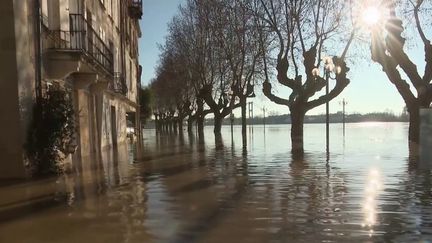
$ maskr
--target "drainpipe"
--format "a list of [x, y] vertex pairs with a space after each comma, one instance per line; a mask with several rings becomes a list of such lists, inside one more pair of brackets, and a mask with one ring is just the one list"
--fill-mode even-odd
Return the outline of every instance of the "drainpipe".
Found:
[[121, 49], [120, 47], [121, 57], [121, 68], [123, 80], [121, 81], [123, 82], [122, 85], [126, 85], [126, 81], [125, 55], [125, 44], [124, 46], [125, 38], [125, 30], [124, 26], [125, 24], [125, 20], [124, 20], [126, 16], [123, 15], [125, 15], [124, 10], [125, 9], [124, 0], [120, 0], [120, 39]]
[[40, 0], [35, 0], [34, 3], [34, 20], [35, 18], [34, 27], [34, 31], [35, 35], [34, 39], [35, 59], [35, 88], [36, 102], [39, 102], [40, 98], [42, 98], [42, 84], [41, 79], [42, 81], [41, 71], [42, 67], [41, 62], [42, 62], [41, 39], [41, 32], [40, 9]]

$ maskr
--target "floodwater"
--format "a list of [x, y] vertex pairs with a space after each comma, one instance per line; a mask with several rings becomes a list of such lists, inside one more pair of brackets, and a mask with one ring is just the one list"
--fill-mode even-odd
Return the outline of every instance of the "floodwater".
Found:
[[331, 135], [330, 154], [328, 158], [325, 152], [325, 128], [323, 124], [305, 125], [305, 157], [294, 159], [290, 152], [289, 125], [255, 126], [249, 129], [247, 148], [242, 148], [241, 127], [235, 127], [232, 135], [230, 127], [223, 127], [222, 138], [215, 139], [211, 127], [206, 127], [204, 139], [188, 135], [156, 134], [154, 130], [146, 130], [143, 146], [132, 145], [119, 147], [118, 151], [110, 151], [100, 163], [93, 160], [83, 161], [75, 173], [60, 178], [50, 186], [57, 190], [53, 197], [54, 203], [27, 212], [0, 222], [0, 242], [349, 242], [432, 242], [432, 174], [430, 169], [419, 168], [419, 164], [408, 157], [407, 132], [408, 126], [404, 123], [360, 123], [347, 125], [345, 139], [340, 124], [332, 124], [330, 128]]

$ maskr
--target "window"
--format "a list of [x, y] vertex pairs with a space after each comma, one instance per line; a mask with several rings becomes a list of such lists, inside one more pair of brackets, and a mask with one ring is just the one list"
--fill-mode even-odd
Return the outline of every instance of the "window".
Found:
[[41, 21], [44, 26], [48, 28], [49, 26], [48, 9], [48, 0], [42, 0], [41, 3], [41, 7], [40, 5], [41, 11]]

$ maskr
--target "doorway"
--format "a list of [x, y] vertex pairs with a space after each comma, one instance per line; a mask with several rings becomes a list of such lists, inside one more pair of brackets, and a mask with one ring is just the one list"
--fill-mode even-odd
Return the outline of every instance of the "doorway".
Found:
[[117, 146], [117, 123], [116, 114], [116, 110], [115, 106], [111, 106], [111, 128], [112, 144], [113, 146]]

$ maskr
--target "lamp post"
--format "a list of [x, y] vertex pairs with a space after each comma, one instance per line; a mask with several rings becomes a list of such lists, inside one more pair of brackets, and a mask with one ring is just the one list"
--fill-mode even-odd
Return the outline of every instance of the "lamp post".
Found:
[[[329, 93], [329, 81], [330, 79], [334, 80], [336, 79], [336, 75], [341, 72], [341, 67], [337, 66], [334, 65], [332, 57], [325, 57], [323, 58], [324, 64], [324, 78], [320, 77], [320, 72], [318, 68], [314, 68], [312, 71], [312, 75], [316, 78], [325, 81], [326, 91], [326, 97], [328, 97]], [[329, 125], [330, 121], [329, 106], [329, 99], [327, 99], [326, 102], [326, 147], [327, 157], [329, 154]], [[332, 74], [334, 74], [334, 77], [332, 77]]]
[[[337, 78], [331, 76], [332, 73], [336, 75], [336, 73], [340, 71], [340, 67], [335, 67], [334, 63], [333, 62], [333, 58], [328, 56], [324, 58], [324, 68], [325, 78], [326, 94], [327, 98], [329, 94], [329, 81], [330, 79], [334, 80]], [[326, 151], [328, 156], [330, 151], [329, 148], [329, 133], [330, 113], [329, 100], [327, 100], [326, 103]]]
[[[327, 99], [326, 106], [326, 149], [327, 155], [329, 152], [329, 102]], [[325, 72], [326, 88], [326, 96], [328, 96], [329, 92], [329, 86], [330, 70], [326, 68]]]

